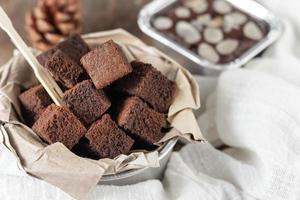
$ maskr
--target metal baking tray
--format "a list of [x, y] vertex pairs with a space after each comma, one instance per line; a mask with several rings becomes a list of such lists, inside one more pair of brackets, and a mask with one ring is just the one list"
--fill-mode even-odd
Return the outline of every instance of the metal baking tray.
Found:
[[163, 148], [159, 151], [159, 162], [160, 166], [156, 168], [147, 167], [140, 169], [131, 170], [123, 172], [113, 175], [104, 175], [100, 180], [98, 184], [101, 185], [120, 185], [118, 186], [125, 185], [136, 184], [136, 183], [152, 179], [161, 179], [163, 175], [165, 169], [167, 165], [169, 159], [172, 153], [174, 147], [177, 142], [178, 138], [174, 138], [166, 143]]
[[261, 52], [279, 38], [280, 34], [282, 30], [282, 24], [280, 20], [276, 17], [268, 10], [260, 4], [253, 0], [223, 0], [228, 2], [237, 9], [254, 18], [259, 21], [265, 22], [268, 26], [269, 30], [264, 38], [256, 43], [255, 45], [245, 52], [239, 57], [232, 61], [228, 63], [222, 64], [214, 64], [202, 58], [195, 53], [183, 46], [177, 43], [158, 31], [152, 26], [151, 21], [154, 16], [162, 11], [167, 8], [171, 6], [179, 0], [155, 0], [143, 7], [139, 14], [138, 20], [138, 24], [141, 30], [146, 34], [152, 38], [171, 48], [176, 52], [192, 61], [192, 62], [196, 64], [192, 69], [187, 68], [194, 73], [205, 74], [218, 73], [225, 70], [241, 67]]

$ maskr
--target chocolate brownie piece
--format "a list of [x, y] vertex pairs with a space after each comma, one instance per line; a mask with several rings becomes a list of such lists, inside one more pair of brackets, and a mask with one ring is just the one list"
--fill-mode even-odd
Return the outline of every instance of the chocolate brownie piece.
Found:
[[85, 128], [72, 112], [65, 108], [52, 104], [47, 107], [45, 111], [41, 114], [40, 118], [35, 122], [32, 128], [43, 140], [50, 144], [57, 142], [63, 143], [67, 148], [71, 149], [74, 145], [78, 143], [80, 139], [86, 132]]
[[57, 50], [57, 48], [55, 47], [53, 48], [52, 48], [47, 51], [42, 53], [37, 56], [37, 59], [42, 66], [45, 66], [48, 59], [50, 59], [52, 56]]
[[116, 80], [117, 80], [128, 74], [132, 71], [132, 67], [130, 65], [125, 55], [120, 47], [115, 43], [111, 40], [109, 40], [82, 57], [81, 62], [83, 66], [91, 78], [97, 89], [101, 89], [109, 85]]
[[79, 34], [73, 34], [71, 35], [63, 41], [59, 43], [54, 47], [47, 51], [39, 55], [37, 58], [41, 64], [41, 65], [45, 66], [46, 62], [58, 49], [62, 51], [66, 54], [78, 64], [80, 65], [80, 58], [89, 51], [89, 47], [84, 41]]
[[64, 103], [80, 120], [86, 126], [90, 124], [100, 117], [111, 105], [111, 103], [102, 90], [96, 90], [91, 80], [86, 80], [80, 83], [79, 83], [74, 87], [65, 92], [63, 98]]
[[163, 127], [165, 120], [163, 114], [159, 113], [152, 109], [147, 106], [147, 104], [137, 97], [128, 97], [123, 103], [120, 107], [120, 110], [116, 120], [118, 125], [149, 144], [152, 144], [159, 141], [162, 137], [161, 128]]
[[138, 61], [133, 61], [131, 64], [133, 68], [133, 72], [120, 80], [116, 84], [117, 89], [131, 95], [137, 96], [141, 98], [152, 106], [156, 111], [161, 112], [167, 112], [171, 104], [176, 90], [176, 86], [173, 81], [168, 80], [168, 79], [150, 64], [146, 64]]
[[93, 123], [90, 128], [87, 132], [86, 137], [89, 141], [90, 148], [95, 152], [102, 158], [113, 158], [121, 154], [127, 154], [130, 150], [134, 142], [130, 137], [126, 135], [124, 131], [121, 130], [108, 114], [104, 114], [101, 119]]
[[67, 88], [71, 88], [77, 84], [79, 82], [86, 78], [86, 75], [84, 69], [67, 55], [67, 54], [62, 51], [58, 49], [52, 56], [52, 57], [48, 59], [45, 65], [45, 68], [47, 68], [53, 76], [55, 80], [59, 82], [64, 86]]
[[52, 101], [50, 97], [45, 90], [42, 85], [39, 85], [32, 87], [19, 95], [19, 99], [21, 103], [21, 106], [22, 114], [28, 125], [31, 126], [38, 119], [40, 115], [46, 108], [46, 107], [52, 103]]
[[57, 45], [57, 48], [69, 55], [71, 58], [79, 64], [80, 64], [80, 61], [81, 57], [90, 51], [89, 47], [81, 37], [79, 34], [72, 34], [65, 40]]

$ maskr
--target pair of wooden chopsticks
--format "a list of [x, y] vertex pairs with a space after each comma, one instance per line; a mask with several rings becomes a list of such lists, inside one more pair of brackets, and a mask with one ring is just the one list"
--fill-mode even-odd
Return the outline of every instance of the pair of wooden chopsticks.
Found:
[[13, 26], [11, 21], [1, 6], [0, 7], [0, 26], [8, 35], [14, 44], [22, 54], [25, 58], [32, 68], [35, 74], [35, 75], [39, 81], [43, 86], [53, 101], [56, 105], [61, 106], [62, 104], [62, 98], [63, 92], [45, 68], [43, 68], [31, 51], [19, 34], [18, 34]]

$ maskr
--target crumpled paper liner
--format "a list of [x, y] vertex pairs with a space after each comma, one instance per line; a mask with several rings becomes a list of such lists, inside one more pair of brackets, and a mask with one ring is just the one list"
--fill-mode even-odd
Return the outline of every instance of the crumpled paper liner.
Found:
[[[102, 159], [98, 161], [77, 156], [70, 151], [62, 143], [57, 143], [50, 145], [45, 144], [32, 130], [25, 125], [21, 123], [22, 120], [18, 98], [21, 90], [38, 83], [31, 69], [20, 54], [16, 53], [12, 59], [0, 69], [0, 120], [5, 125], [0, 134], [0, 140], [16, 157], [18, 161], [20, 169], [61, 189], [76, 199], [85, 199], [99, 181], [103, 175], [112, 174], [132, 169], [137, 169], [145, 167], [159, 167], [159, 151], [147, 152], [134, 152], [129, 155], [121, 155], [114, 159]], [[136, 37], [121, 29], [84, 35], [85, 40], [92, 46], [106, 41], [112, 39], [120, 44], [129, 60], [136, 59], [145, 62], [150, 63], [170, 79], [175, 81], [177, 85], [177, 92], [168, 114], [168, 120], [173, 128], [158, 143], [161, 149], [168, 140], [177, 137], [182, 137], [189, 141], [200, 141], [204, 140], [193, 113], [193, 109], [198, 109], [200, 105], [199, 87], [188, 71], [183, 68], [173, 60], [156, 49], [148, 46]]]

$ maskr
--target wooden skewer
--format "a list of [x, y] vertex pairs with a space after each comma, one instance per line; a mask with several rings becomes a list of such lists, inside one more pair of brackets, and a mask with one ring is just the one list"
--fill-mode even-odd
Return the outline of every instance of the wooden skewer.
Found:
[[41, 65], [31, 51], [19, 34], [18, 34], [13, 26], [11, 21], [1, 6], [0, 7], [0, 26], [8, 35], [14, 44], [19, 50], [25, 58], [32, 68], [35, 74], [35, 75], [39, 81], [43, 86], [53, 101], [56, 105], [61, 106], [62, 104], [62, 96], [63, 92], [57, 84], [52, 77]]

